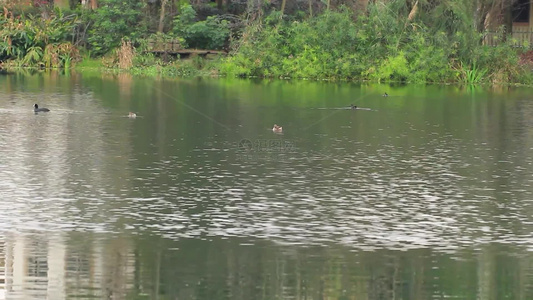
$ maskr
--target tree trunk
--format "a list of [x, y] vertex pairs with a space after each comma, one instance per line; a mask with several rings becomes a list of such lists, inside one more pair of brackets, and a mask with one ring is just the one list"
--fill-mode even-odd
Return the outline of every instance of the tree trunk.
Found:
[[280, 19], [281, 18], [283, 18], [283, 16], [286, 4], [286, 0], [282, 0], [281, 9]]
[[165, 8], [166, 4], [168, 0], [162, 0], [161, 3], [160, 17], [159, 21], [158, 32], [163, 32], [164, 26]]
[[362, 12], [366, 12], [366, 10], [368, 6], [369, 1], [367, 0], [359, 0], [358, 2], [359, 6], [358, 4], [359, 7], [358, 7]]
[[263, 15], [263, 11], [262, 0], [247, 0], [246, 3], [247, 3], [246, 8], [246, 14], [248, 15], [247, 22], [250, 22], [255, 20], [259, 18]]
[[97, 8], [97, 0], [81, 0], [82, 8], [84, 8], [94, 10]]
[[505, 32], [504, 37], [507, 37], [507, 35], [512, 34], [512, 5], [507, 5], [509, 6], [504, 6], [502, 7], [503, 15], [503, 25], [505, 25]]
[[309, 15], [312, 19], [313, 15], [313, 0], [308, 0], [309, 8]]
[[351, 6], [355, 16], [362, 14], [363, 14], [366, 12], [369, 1], [370, 0], [353, 0], [353, 2]]

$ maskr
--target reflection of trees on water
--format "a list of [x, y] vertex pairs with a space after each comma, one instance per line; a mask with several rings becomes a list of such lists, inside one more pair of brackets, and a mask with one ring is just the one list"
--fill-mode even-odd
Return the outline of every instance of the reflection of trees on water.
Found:
[[[134, 273], [134, 259], [128, 241], [120, 238], [109, 241], [92, 240], [79, 243], [75, 235], [71, 238], [56, 235], [49, 237], [39, 235], [30, 237], [23, 235], [11, 235], [2, 242], [2, 251], [1, 255], [0, 278], [4, 279], [5, 284], [0, 285], [7, 298], [38, 299], [65, 299], [74, 297], [108, 299], [126, 299], [128, 292], [132, 287]], [[75, 241], [75, 246], [69, 246], [68, 242]]]
[[305, 248], [279, 246], [265, 242], [248, 243], [244, 241], [218, 239], [210, 241], [188, 240], [172, 242], [154, 238], [135, 239], [120, 237], [105, 239], [95, 235], [90, 238], [78, 232], [65, 235], [7, 235], [0, 243], [0, 291], [5, 292], [7, 298], [20, 297], [27, 299], [65, 299], [74, 297], [108, 299], [335, 299], [428, 299], [436, 297], [499, 299], [506, 297], [517, 299], [527, 299], [533, 296], [531, 288], [532, 257], [500, 257], [504, 247], [486, 246], [481, 256], [473, 252], [450, 255], [423, 250], [400, 251], [381, 250], [374, 252], [352, 252], [341, 247]]

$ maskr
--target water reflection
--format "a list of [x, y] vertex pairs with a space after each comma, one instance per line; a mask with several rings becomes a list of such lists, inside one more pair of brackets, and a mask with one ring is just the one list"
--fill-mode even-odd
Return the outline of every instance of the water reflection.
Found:
[[133, 256], [129, 252], [128, 242], [121, 239], [117, 239], [105, 245], [96, 240], [92, 241], [69, 240], [78, 244], [71, 246], [67, 244], [69, 238], [60, 234], [46, 235], [38, 234], [24, 235], [11, 234], [2, 239], [2, 254], [1, 277], [3, 281], [1, 299], [61, 299], [74, 298], [126, 299], [127, 290], [131, 288], [134, 265]]
[[[289, 82], [258, 82], [214, 80], [142, 80], [123, 77], [8, 76], [0, 76], [0, 231], [3, 235], [5, 299], [90, 297], [122, 299], [134, 296], [156, 299], [160, 295], [190, 299], [355, 298], [379, 299], [444, 297], [501, 299], [507, 291], [497, 290], [491, 282], [500, 281], [514, 295], [531, 296], [531, 250], [532, 176], [533, 106], [518, 89], [503, 95], [482, 90], [472, 94], [446, 87], [390, 87], [389, 97], [381, 97], [383, 86]], [[362, 107], [371, 107], [373, 111], [327, 110], [314, 108], [341, 107], [354, 102]], [[53, 111], [46, 114], [32, 114], [32, 103], [43, 103]], [[498, 267], [517, 273], [518, 283], [510, 283]], [[284, 135], [272, 134], [271, 127], [275, 123], [284, 126]], [[129, 111], [139, 112], [136, 119], [126, 118]], [[453, 279], [462, 270], [468, 278]]]
[[127, 238], [122, 236], [88, 235], [79, 233], [57, 234], [44, 234], [36, 232], [32, 234], [10, 234], [3, 237], [0, 243], [0, 299], [133, 299], [360, 299], [424, 299], [446, 297], [465, 299], [500, 299], [504, 298], [519, 299], [530, 298], [533, 292], [530, 279], [533, 274], [531, 255], [507, 256], [508, 246], [492, 245], [478, 254], [474, 251], [462, 251], [451, 257], [428, 249], [411, 250], [404, 252], [381, 250], [373, 252], [352, 252], [343, 247], [309, 247], [299, 248], [273, 245], [267, 242], [256, 242], [240, 239], [212, 239], [208, 241], [185, 239], [177, 242], [156, 238]]

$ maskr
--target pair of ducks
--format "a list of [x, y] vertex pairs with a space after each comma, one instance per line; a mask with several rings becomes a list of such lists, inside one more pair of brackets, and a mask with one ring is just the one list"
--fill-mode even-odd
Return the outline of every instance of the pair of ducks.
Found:
[[[276, 133], [281, 133], [282, 131], [282, 127], [277, 125], [278, 124], [274, 124], [272, 131]], [[359, 108], [356, 105], [352, 104], [350, 104], [350, 108], [353, 110], [357, 110]], [[382, 96], [384, 97], [388, 97], [389, 96], [388, 93], [385, 92]]]
[[[48, 112], [51, 111], [47, 108], [39, 108], [38, 104], [34, 104], [34, 112]], [[131, 118], [135, 118], [137, 117], [136, 113], [132, 112], [129, 112], [129, 113], [128, 117]]]

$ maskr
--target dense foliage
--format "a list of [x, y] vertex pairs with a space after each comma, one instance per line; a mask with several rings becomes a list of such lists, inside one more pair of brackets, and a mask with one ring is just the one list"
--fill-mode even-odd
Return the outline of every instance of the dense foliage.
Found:
[[230, 33], [229, 26], [229, 22], [216, 16], [209, 16], [204, 20], [198, 20], [196, 11], [194, 9], [191, 5], [183, 5], [181, 12], [174, 20], [172, 33], [177, 37], [182, 37], [185, 41], [185, 47], [204, 49], [221, 49], [225, 46]]
[[72, 30], [77, 19], [76, 15], [64, 15], [61, 10], [56, 10], [53, 16], [46, 19], [31, 15], [27, 17], [15, 16], [6, 10], [0, 18], [0, 61], [12, 61], [15, 65], [31, 67], [40, 64], [47, 67], [69, 66], [71, 61], [77, 57], [78, 53], [76, 48], [69, 42]]
[[517, 49], [510, 43], [502, 43], [497, 47], [481, 45], [482, 33], [478, 33], [473, 27], [466, 26], [460, 27], [453, 21], [450, 26], [459, 28], [448, 28], [444, 25], [432, 28], [424, 24], [422, 20], [409, 20], [407, 16], [402, 17], [401, 8], [405, 6], [405, 1], [394, 1], [386, 5], [369, 5], [367, 14], [356, 16], [345, 6], [336, 11], [328, 11], [314, 18], [301, 20], [281, 19], [277, 14], [271, 14], [262, 22], [258, 22], [247, 28], [248, 39], [239, 41], [238, 49], [222, 66], [221, 71], [226, 74], [246, 76], [317, 78], [345, 78], [381, 81], [440, 82], [458, 81], [474, 83], [486, 80], [501, 82], [520, 80]]
[[[451, 0], [427, 1], [423, 0], [329, 1], [308, 0], [284, 1], [235, 0], [224, 2], [195, 1], [194, 6], [183, 0], [138, 1], [134, 0], [98, 0], [98, 8], [93, 10], [74, 5], [70, 10], [51, 9], [46, 6], [25, 11], [20, 9], [14, 14], [8, 8], [0, 18], [0, 60], [5, 66], [44, 67], [69, 67], [71, 62], [78, 60], [80, 50], [88, 58], [103, 58], [101, 65], [130, 70], [135, 73], [178, 75], [194, 74], [196, 70], [203, 69], [205, 73], [232, 76], [252, 76], [282, 78], [341, 79], [412, 82], [463, 82], [467, 83], [498, 82], [532, 82], [531, 72], [518, 64], [521, 47], [505, 34], [505, 22], [488, 27], [496, 8], [510, 7], [513, 1], [491, 0]], [[171, 41], [185, 48], [212, 49], [231, 49], [229, 56], [213, 61], [206, 61], [199, 58], [187, 61], [156, 57], [148, 51], [151, 47], [147, 40], [165, 43]], [[484, 45], [483, 41], [489, 30], [499, 32], [500, 43], [496, 47]]]
[[146, 34], [146, 27], [141, 18], [142, 10], [144, 6], [143, 2], [135, 0], [123, 0], [119, 1], [111, 0], [100, 0], [100, 8], [91, 13], [87, 12], [84, 14], [86, 23], [90, 26], [87, 37], [88, 48], [94, 55], [98, 56], [106, 54], [112, 49], [119, 47], [122, 39], [136, 40]]

